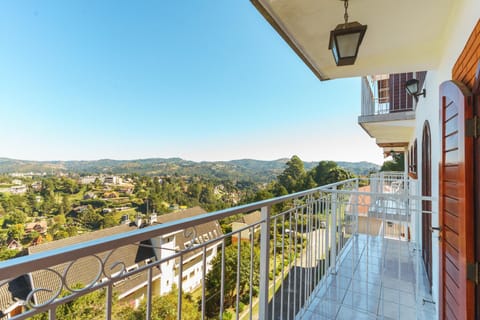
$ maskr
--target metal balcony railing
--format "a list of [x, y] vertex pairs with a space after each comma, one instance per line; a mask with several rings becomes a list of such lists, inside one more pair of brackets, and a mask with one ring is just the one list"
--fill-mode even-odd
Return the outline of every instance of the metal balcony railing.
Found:
[[[30, 286], [24, 297], [15, 299], [18, 315], [9, 314], [15, 319], [24, 319], [34, 316], [52, 319], [65, 317], [65, 312], [72, 312], [72, 303], [80, 298], [97, 293], [99, 298], [96, 317], [111, 319], [131, 318], [129, 313], [142, 312], [141, 318], [193, 319], [292, 319], [302, 316], [309, 307], [328, 275], [336, 272], [345, 250], [358, 234], [379, 234], [382, 229], [397, 235], [399, 240], [416, 245], [419, 239], [418, 218], [421, 198], [412, 194], [413, 183], [402, 174], [383, 174], [367, 179], [353, 179], [285, 196], [108, 236], [99, 239], [9, 260], [0, 263], [0, 294], [11, 291], [12, 283], [21, 279]], [[259, 218], [232, 231], [216, 232], [199, 231], [199, 225], [237, 217], [260, 210]], [[155, 314], [157, 295], [176, 294], [176, 304], [168, 317]], [[133, 247], [139, 251], [150, 250], [154, 253], [145, 260], [139, 252], [134, 265], [121, 255], [123, 249]], [[87, 283], [79, 283], [78, 278], [83, 266], [95, 267]], [[182, 250], [175, 243], [176, 237], [188, 240]], [[120, 287], [134, 283], [129, 290], [120, 292]], [[388, 231], [387, 221], [394, 223], [394, 231]], [[194, 311], [185, 308], [194, 301]], [[1, 311], [6, 315], [12, 308]], [[36, 281], [40, 276], [44, 281]]]
[[[380, 94], [378, 82], [383, 80], [377, 80], [373, 77], [361, 77], [362, 84], [361, 89], [362, 95], [361, 116], [372, 116], [383, 115], [414, 110], [413, 106], [407, 102], [409, 98], [403, 90], [394, 92], [394, 94], [389, 93], [389, 90], [394, 90], [387, 87], [381, 89], [386, 91]], [[391, 99], [393, 96], [395, 103], [393, 106]]]

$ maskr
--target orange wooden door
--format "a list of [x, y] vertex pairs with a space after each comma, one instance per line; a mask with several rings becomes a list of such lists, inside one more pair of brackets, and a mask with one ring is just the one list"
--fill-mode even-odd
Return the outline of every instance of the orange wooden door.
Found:
[[441, 132], [442, 150], [440, 168], [440, 214], [441, 236], [440, 267], [440, 311], [441, 319], [475, 319], [475, 290], [474, 283], [467, 280], [467, 262], [474, 262], [474, 219], [473, 182], [474, 178], [473, 169], [473, 138], [465, 136], [465, 120], [473, 117], [472, 95], [466, 86], [457, 81], [448, 81], [441, 84], [440, 89], [441, 113]]

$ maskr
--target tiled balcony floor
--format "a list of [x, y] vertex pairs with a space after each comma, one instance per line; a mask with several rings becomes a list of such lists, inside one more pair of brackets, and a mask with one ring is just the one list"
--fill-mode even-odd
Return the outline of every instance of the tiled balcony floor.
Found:
[[435, 305], [424, 300], [431, 300], [422, 260], [419, 252], [414, 250], [412, 243], [375, 236], [360, 235], [355, 237], [343, 253], [335, 275], [331, 274], [315, 293], [310, 304], [298, 318], [303, 319], [409, 319], [436, 319]]

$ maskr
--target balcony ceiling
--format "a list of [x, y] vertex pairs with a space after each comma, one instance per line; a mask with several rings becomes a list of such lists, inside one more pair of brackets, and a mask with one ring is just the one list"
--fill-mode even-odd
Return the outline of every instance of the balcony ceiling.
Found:
[[435, 69], [441, 58], [442, 47], [447, 41], [442, 41], [455, 15], [453, 13], [464, 0], [349, 0], [349, 21], [356, 21], [369, 26], [360, 49], [355, 65], [337, 67], [328, 46], [330, 31], [343, 22], [344, 6], [340, 0], [250, 0], [299, 56], [321, 80], [377, 74], [384, 74]]

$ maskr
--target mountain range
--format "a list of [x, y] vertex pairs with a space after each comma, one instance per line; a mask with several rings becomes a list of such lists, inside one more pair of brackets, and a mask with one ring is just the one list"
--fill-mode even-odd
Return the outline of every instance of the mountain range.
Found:
[[[260, 182], [267, 182], [272, 180], [284, 170], [286, 162], [290, 159], [285, 158], [271, 161], [248, 159], [225, 161], [207, 161], [197, 162], [176, 158], [155, 158], [132, 160], [116, 160], [106, 159], [87, 161], [36, 161], [0, 158], [0, 173], [27, 172], [38, 172], [50, 174], [60, 173], [95, 174], [124, 174], [135, 173], [143, 175], [170, 175], [177, 174], [183, 176], [201, 176], [220, 179], [245, 180]], [[373, 171], [378, 171], [381, 166], [368, 162], [336, 162], [339, 166], [357, 175], [366, 175]], [[305, 169], [309, 170], [316, 166], [319, 162], [304, 162]]]

